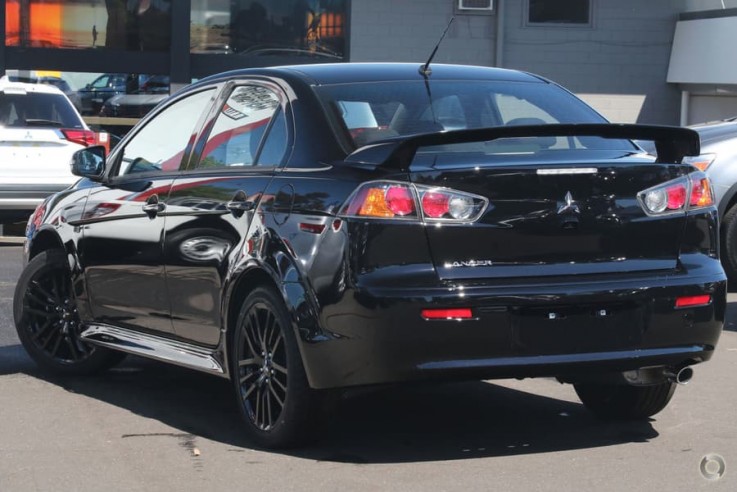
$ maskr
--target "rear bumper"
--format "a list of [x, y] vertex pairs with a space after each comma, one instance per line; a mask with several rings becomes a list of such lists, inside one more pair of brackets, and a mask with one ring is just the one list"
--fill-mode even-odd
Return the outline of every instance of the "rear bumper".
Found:
[[69, 187], [69, 183], [61, 183], [63, 184], [40, 185], [10, 185], [0, 186], [0, 220], [5, 221], [12, 221], [27, 220], [34, 210], [40, 204], [49, 196], [65, 189]]
[[[726, 281], [718, 261], [711, 260], [701, 267], [708, 271], [698, 276], [690, 275], [656, 276], [604, 281], [530, 284], [512, 286], [420, 289], [383, 288], [347, 291], [339, 302], [323, 307], [321, 322], [323, 334], [308, 337], [302, 329], [301, 349], [310, 383], [315, 389], [433, 379], [475, 379], [550, 376], [573, 378], [578, 374], [621, 372], [640, 368], [698, 363], [710, 359], [722, 330], [726, 305]], [[471, 307], [473, 320], [426, 320], [421, 317], [422, 308]], [[675, 309], [675, 298], [708, 293], [713, 297], [709, 305], [682, 309]]]

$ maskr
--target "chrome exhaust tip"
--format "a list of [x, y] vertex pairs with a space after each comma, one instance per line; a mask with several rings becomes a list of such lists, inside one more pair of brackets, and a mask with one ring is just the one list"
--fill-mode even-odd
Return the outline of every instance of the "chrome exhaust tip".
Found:
[[676, 383], [680, 385], [686, 385], [692, 379], [694, 371], [690, 366], [685, 366], [679, 369], [675, 368], [669, 368], [665, 370], [665, 375], [668, 380]]

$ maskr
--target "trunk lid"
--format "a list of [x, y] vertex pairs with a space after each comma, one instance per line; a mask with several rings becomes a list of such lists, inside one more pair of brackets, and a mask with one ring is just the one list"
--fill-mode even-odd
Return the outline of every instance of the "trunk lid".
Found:
[[639, 192], [689, 173], [693, 168], [679, 164], [655, 163], [651, 157], [624, 151], [597, 151], [575, 149], [524, 154], [492, 155], [461, 153], [418, 152], [410, 168], [410, 180], [419, 185], [445, 187], [486, 197], [490, 203], [481, 218], [472, 224], [429, 226], [426, 231], [431, 252], [439, 277], [443, 279], [502, 278], [638, 272], [676, 269], [686, 219], [684, 214], [648, 216], [636, 198]]

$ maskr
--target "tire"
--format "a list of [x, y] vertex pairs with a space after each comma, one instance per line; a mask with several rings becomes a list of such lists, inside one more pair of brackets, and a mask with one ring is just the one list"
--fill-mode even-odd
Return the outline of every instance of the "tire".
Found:
[[676, 383], [665, 382], [656, 385], [646, 386], [613, 385], [603, 384], [574, 384], [575, 391], [586, 408], [598, 417], [604, 420], [644, 420], [658, 413], [666, 407], [675, 392]]
[[731, 283], [737, 282], [737, 206], [732, 206], [725, 214], [722, 219], [721, 228], [721, 247], [722, 245], [721, 258], [723, 267], [728, 278]]
[[16, 285], [13, 308], [16, 328], [20, 340], [25, 349], [38, 366], [49, 373], [65, 375], [90, 375], [109, 368], [118, 363], [124, 358], [125, 354], [89, 344], [79, 339], [83, 327], [77, 311], [76, 300], [72, 292], [71, 279], [64, 254], [60, 251], [50, 250], [39, 254], [31, 260], [22, 273]]
[[245, 424], [245, 431], [256, 445], [272, 449], [294, 447], [305, 443], [313, 438], [318, 427], [321, 399], [316, 391], [309, 387], [289, 315], [280, 296], [272, 289], [260, 287], [249, 294], [241, 308], [232, 338], [233, 342], [231, 353], [231, 377], [240, 414]]

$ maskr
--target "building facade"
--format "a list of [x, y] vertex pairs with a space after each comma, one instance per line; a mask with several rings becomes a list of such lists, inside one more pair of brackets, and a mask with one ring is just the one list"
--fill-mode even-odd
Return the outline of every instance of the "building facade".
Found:
[[[674, 53], [676, 31], [694, 31], [694, 21], [737, 18], [737, 0], [259, 0], [5, 0], [1, 16], [6, 27], [0, 45], [0, 70], [49, 71], [62, 74], [78, 89], [101, 73], [168, 75], [173, 89], [210, 74], [234, 68], [280, 64], [352, 61], [425, 61], [453, 16], [454, 20], [436, 55], [435, 62], [496, 66], [532, 72], [562, 84], [612, 121], [663, 124], [694, 123], [698, 120], [737, 115], [737, 80], [719, 68], [719, 59], [710, 64], [719, 74], [698, 79], [681, 76], [693, 57], [702, 58], [698, 50], [682, 56], [683, 48]], [[718, 50], [718, 55], [735, 58], [735, 50]], [[737, 60], [722, 60], [724, 65], [737, 66]], [[713, 53], [708, 42], [700, 49]], [[687, 39], [678, 45], [690, 45]]]

